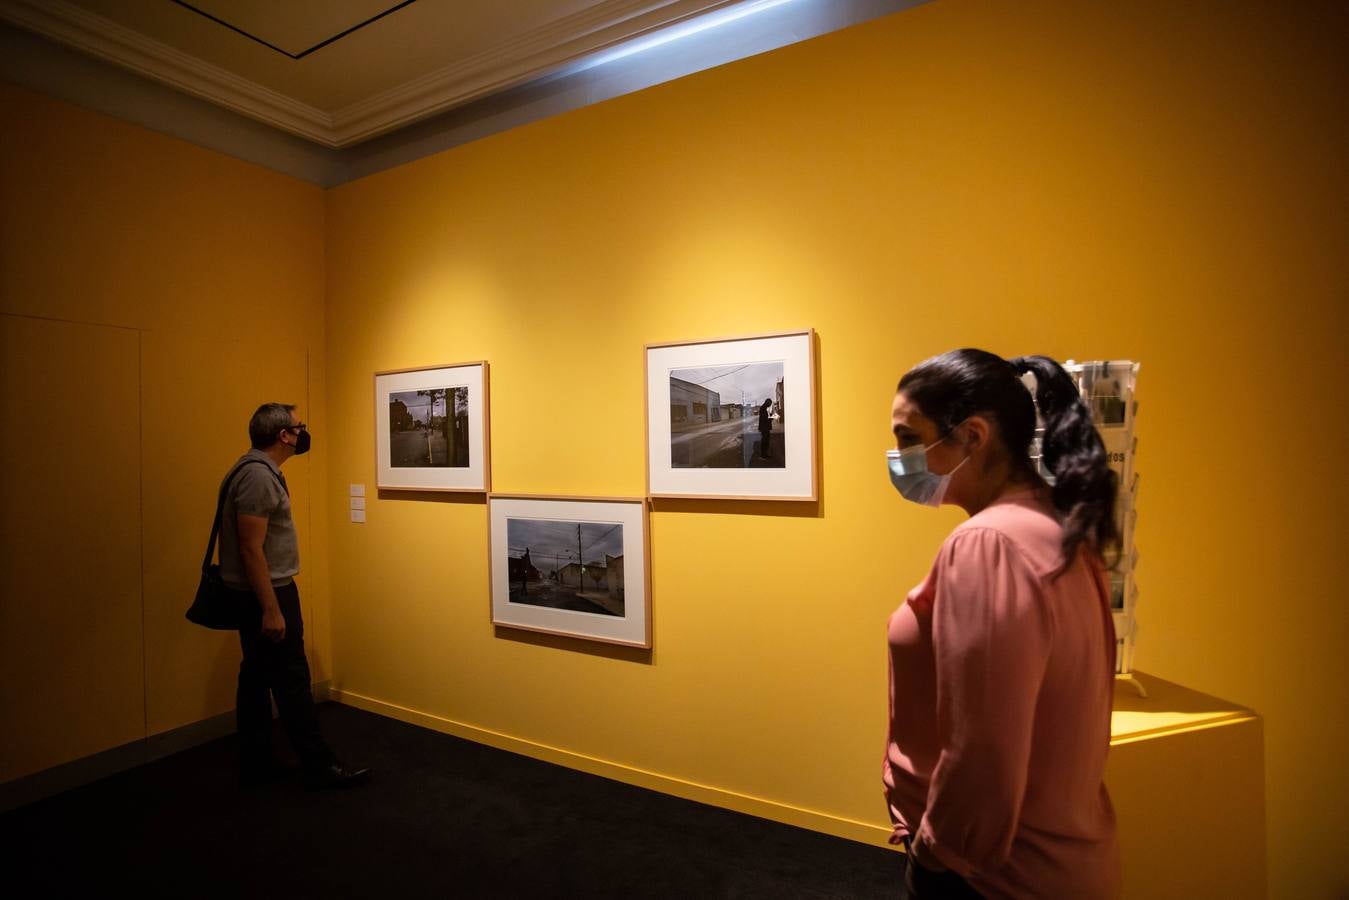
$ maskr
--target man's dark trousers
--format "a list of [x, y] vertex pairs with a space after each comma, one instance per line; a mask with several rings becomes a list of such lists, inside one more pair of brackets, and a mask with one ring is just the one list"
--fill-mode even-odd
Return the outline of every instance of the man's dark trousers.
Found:
[[271, 747], [272, 713], [269, 692], [275, 699], [282, 723], [293, 749], [306, 771], [320, 770], [335, 760], [320, 731], [312, 698], [311, 677], [303, 642], [303, 624], [297, 586], [293, 582], [274, 589], [286, 625], [285, 638], [276, 643], [261, 633], [260, 623], [239, 630], [243, 655], [238, 682], [236, 709], [241, 768], [246, 773], [259, 773], [273, 765]]

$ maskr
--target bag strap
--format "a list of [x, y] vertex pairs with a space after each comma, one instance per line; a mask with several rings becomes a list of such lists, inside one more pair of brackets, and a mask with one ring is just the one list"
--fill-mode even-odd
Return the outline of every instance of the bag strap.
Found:
[[[264, 460], [256, 459], [248, 459], [236, 465], [222, 484], [219, 495], [212, 528], [202, 565], [202, 572], [206, 573], [209, 569], [214, 552], [219, 531], [222, 523], [223, 505], [230, 486], [239, 472], [248, 465], [253, 464], [267, 465]], [[285, 482], [268, 466], [269, 471], [287, 493]]]

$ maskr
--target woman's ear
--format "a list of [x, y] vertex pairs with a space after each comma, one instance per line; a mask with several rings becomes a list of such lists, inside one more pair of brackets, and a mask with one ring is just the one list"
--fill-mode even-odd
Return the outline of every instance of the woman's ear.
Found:
[[964, 435], [960, 440], [962, 446], [967, 452], [972, 454], [978, 450], [988, 445], [991, 434], [991, 424], [982, 416], [977, 415], [969, 417], [959, 430], [964, 431]]

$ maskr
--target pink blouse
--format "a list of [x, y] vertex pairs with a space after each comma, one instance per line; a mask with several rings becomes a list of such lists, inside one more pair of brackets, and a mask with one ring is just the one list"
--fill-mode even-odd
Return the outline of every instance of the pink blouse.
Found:
[[959, 873], [988, 898], [1115, 898], [1120, 878], [1114, 813], [1103, 779], [1110, 732], [1115, 643], [1105, 574], [1098, 560], [1086, 552], [1057, 580], [1050, 577], [1060, 559], [1061, 526], [1047, 497], [1029, 491], [1000, 499], [959, 526], [943, 545], [928, 576], [889, 619], [891, 685], [889, 734], [883, 779], [896, 842], [908, 837], [927, 855]]

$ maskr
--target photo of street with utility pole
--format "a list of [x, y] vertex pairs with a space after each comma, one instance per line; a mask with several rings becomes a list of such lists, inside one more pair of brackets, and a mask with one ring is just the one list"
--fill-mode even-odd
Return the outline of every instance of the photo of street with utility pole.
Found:
[[507, 518], [509, 602], [619, 617], [624, 616], [623, 523], [599, 523]]
[[412, 391], [393, 392], [389, 394], [390, 464], [394, 468], [469, 467], [468, 424], [468, 388], [464, 386], [452, 387], [435, 387]]
[[673, 370], [669, 371], [671, 430], [671, 465], [675, 468], [785, 468], [784, 417], [784, 364], [777, 361]]

